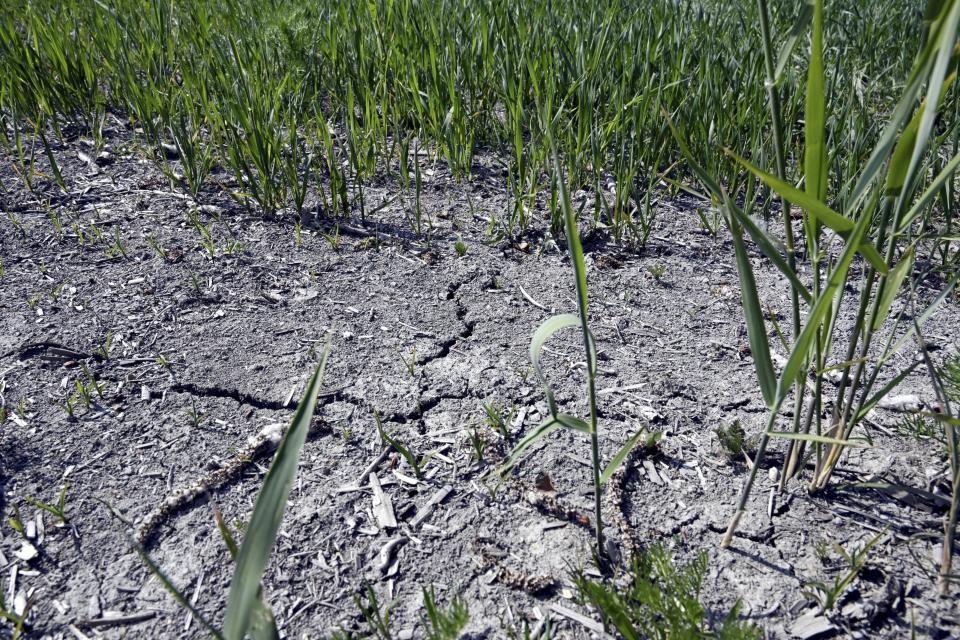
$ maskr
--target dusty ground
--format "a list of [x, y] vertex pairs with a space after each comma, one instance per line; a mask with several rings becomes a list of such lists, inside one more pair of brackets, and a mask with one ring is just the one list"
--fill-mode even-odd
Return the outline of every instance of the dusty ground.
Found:
[[[4, 160], [0, 253], [5, 271], [0, 284], [0, 377], [8, 417], [0, 432], [2, 512], [42, 525], [31, 541], [39, 555], [23, 560], [21, 536], [6, 522], [0, 529], [0, 561], [8, 604], [19, 591], [32, 598], [31, 637], [94, 637], [167, 638], [203, 636], [150, 575], [128, 540], [128, 529], [106, 506], [136, 522], [170, 494], [228, 463], [263, 426], [287, 421], [325, 342], [333, 342], [318, 427], [308, 442], [265, 587], [287, 637], [314, 637], [359, 624], [353, 597], [369, 581], [385, 603], [394, 600], [394, 630], [419, 636], [420, 587], [434, 584], [442, 601], [458, 593], [469, 602], [471, 637], [503, 637], [548, 613], [557, 637], [588, 637], [590, 630], [554, 611], [557, 605], [596, 618], [573, 599], [569, 568], [590, 565], [588, 443], [576, 434], [556, 433], [517, 467], [516, 479], [496, 491], [485, 488], [482, 475], [547, 409], [531, 371], [527, 349], [531, 333], [550, 313], [574, 310], [570, 263], [541, 232], [527, 246], [485, 242], [483, 216], [509, 206], [501, 175], [480, 165], [472, 184], [456, 185], [440, 165], [427, 178], [425, 204], [437, 227], [431, 245], [409, 237], [400, 200], [387, 205], [364, 231], [357, 219], [332, 242], [330, 225], [296, 235], [291, 221], [265, 221], [212, 188], [201, 196], [200, 220], [212, 233], [207, 243], [186, 215], [196, 205], [170, 190], [168, 182], [119, 130], [110, 139], [113, 162], [97, 167], [78, 158], [81, 140], [59, 151], [69, 194], [41, 181], [36, 195], [22, 190]], [[937, 597], [932, 577], [942, 519], [941, 506], [899, 501], [875, 491], [851, 488], [851, 482], [882, 479], [927, 489], [944, 464], [936, 443], [897, 435], [898, 415], [877, 411], [870, 434], [876, 446], [853, 454], [830, 494], [810, 498], [799, 483], [777, 502], [772, 520], [767, 517], [770, 481], [764, 471], [732, 551], [716, 548], [746, 469], [725, 459], [712, 429], [739, 419], [751, 434], [762, 430], [764, 409], [748, 352], [730, 243], [700, 230], [688, 202], [659, 202], [660, 216], [646, 249], [625, 253], [596, 233], [586, 239], [594, 331], [600, 347], [602, 450], [606, 459], [641, 426], [665, 433], [657, 454], [635, 456], [606, 511], [609, 534], [617, 543], [666, 541], [681, 561], [708, 549], [711, 567], [702, 597], [712, 615], [720, 617], [740, 598], [744, 613], [774, 637], [803, 635], [796, 623], [816, 610], [801, 593], [805, 582], [839, 575], [842, 565], [818, 558], [816, 543], [831, 540], [849, 548], [887, 530], [857, 582], [830, 617], [836, 636], [896, 638], [907, 636], [913, 619], [921, 637], [958, 637], [960, 628], [956, 601]], [[147, 543], [154, 560], [216, 621], [221, 615], [232, 566], [214, 523], [213, 503], [231, 525], [247, 520], [268, 462], [263, 460], [164, 521]], [[357, 481], [381, 451], [373, 411], [393, 435], [429, 460], [422, 481], [392, 452], [376, 470], [398, 520], [397, 529], [379, 527], [369, 483]], [[571, 334], [547, 345], [559, 401], [569, 412], [585, 414], [581, 354]], [[955, 346], [960, 314], [955, 298], [931, 320], [926, 338], [940, 348]], [[485, 400], [513, 412], [508, 445], [482, 421]], [[757, 274], [775, 313], [787, 313], [786, 287], [770, 271]], [[53, 503], [65, 482], [67, 525], [26, 502], [28, 497]], [[91, 376], [105, 385], [69, 414], [64, 405]], [[367, 202], [388, 202], [396, 192], [386, 181], [368, 188]], [[549, 472], [563, 515], [533, 482]], [[379, 551], [398, 535], [408, 539], [381, 570]], [[484, 461], [475, 461], [468, 433], [478, 431], [487, 442]], [[924, 379], [907, 380], [904, 390], [929, 396]], [[928, 282], [920, 297], [935, 296], [939, 282]], [[438, 492], [446, 497], [430, 512], [424, 508]], [[468, 249], [461, 258], [453, 247], [459, 238]], [[129, 618], [106, 625], [115, 611]], [[768, 463], [783, 456], [779, 442]]]

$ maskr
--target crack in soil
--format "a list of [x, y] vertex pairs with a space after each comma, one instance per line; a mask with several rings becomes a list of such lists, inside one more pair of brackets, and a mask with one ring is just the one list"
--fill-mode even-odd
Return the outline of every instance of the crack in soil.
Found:
[[237, 390], [216, 386], [207, 387], [189, 383], [178, 383], [172, 386], [167, 390], [179, 393], [184, 393], [200, 397], [232, 399], [241, 404], [245, 404], [260, 409], [279, 411], [294, 408], [283, 402], [263, 399]]

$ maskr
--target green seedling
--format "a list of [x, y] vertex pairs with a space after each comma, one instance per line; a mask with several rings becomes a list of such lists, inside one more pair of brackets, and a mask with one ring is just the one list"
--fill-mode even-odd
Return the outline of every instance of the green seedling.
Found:
[[193, 398], [191, 398], [191, 406], [187, 411], [187, 415], [190, 421], [191, 426], [195, 429], [201, 426], [205, 419], [205, 415], [199, 411]]
[[0, 590], [0, 618], [9, 623], [11, 631], [10, 640], [20, 640], [25, 637], [25, 633], [27, 629], [27, 623], [30, 613], [36, 602], [34, 595], [27, 598], [25, 605], [19, 614], [14, 610], [9, 608], [2, 590]]
[[655, 264], [646, 267], [647, 272], [656, 280], [661, 280], [666, 273], [667, 269], [665, 265], [659, 264]]
[[[830, 612], [835, 608], [848, 588], [856, 579], [866, 563], [870, 550], [886, 535], [886, 531], [882, 531], [869, 541], [850, 552], [835, 542], [831, 542], [830, 546], [845, 563], [845, 567], [840, 572], [831, 582], [819, 581], [812, 581], [807, 583], [803, 592], [806, 597], [817, 603], [822, 612]], [[826, 541], [819, 541], [815, 549], [817, 556], [823, 561], [828, 561], [832, 559]]]
[[413, 470], [417, 479], [423, 479], [423, 469], [429, 460], [429, 455], [419, 459], [411, 450], [396, 439], [390, 436], [384, 429], [378, 412], [374, 411], [374, 416], [378, 431], [382, 441], [395, 449], [407, 462]]
[[162, 260], [166, 260], [166, 254], [163, 248], [157, 239], [151, 234], [146, 234], [146, 240], [148, 245], [155, 254]]
[[210, 258], [215, 258], [217, 254], [218, 250], [217, 244], [212, 231], [212, 225], [205, 225], [200, 219], [198, 212], [195, 210], [190, 210], [187, 214], [190, 223], [198, 233], [202, 248], [206, 251]]
[[92, 402], [92, 395], [88, 386], [79, 380], [75, 380], [74, 385], [74, 394], [83, 404], [85, 408], [90, 409]]
[[462, 240], [458, 240], [454, 245], [455, 251], [458, 257], [462, 257], [466, 255], [467, 251], [467, 246]]
[[65, 399], [61, 406], [66, 413], [69, 420], [75, 420], [75, 414], [77, 398], [75, 394], [71, 393]]
[[416, 346], [412, 347], [409, 359], [403, 356], [398, 350], [398, 354], [402, 361], [411, 379], [415, 379], [417, 371], [416, 370], [417, 361], [416, 350]]
[[168, 372], [172, 372], [173, 362], [161, 353], [155, 356], [154, 361], [157, 365], [163, 369], [167, 370]]
[[201, 280], [195, 272], [191, 271], [189, 273], [189, 283], [199, 297], [203, 295], [203, 286]]
[[473, 458], [478, 462], [482, 462], [484, 458], [484, 452], [487, 445], [486, 441], [483, 436], [475, 426], [468, 433], [469, 438], [472, 449]]
[[108, 331], [102, 343], [92, 351], [93, 353], [101, 358], [102, 360], [107, 361], [110, 359], [110, 355], [113, 339], [112, 331]]
[[372, 585], [366, 584], [366, 603], [358, 596], [354, 596], [354, 601], [367, 626], [368, 634], [380, 640], [392, 640], [392, 635], [390, 630], [392, 605], [382, 608]]
[[339, 225], [336, 225], [332, 234], [324, 233], [321, 234], [324, 239], [332, 250], [336, 252], [340, 250], [342, 243], [339, 229]]
[[513, 419], [516, 413], [516, 407], [512, 408], [507, 416], [505, 417], [501, 408], [498, 407], [496, 403], [492, 402], [484, 402], [483, 407], [485, 415], [485, 422], [492, 430], [499, 434], [502, 438], [509, 439], [509, 426]]
[[16, 503], [12, 503], [11, 506], [13, 513], [7, 517], [7, 523], [22, 537], [26, 540], [27, 539], [24, 525], [19, 507]]
[[444, 610], [438, 607], [433, 587], [422, 589], [423, 600], [426, 617], [420, 620], [426, 631], [428, 640], [457, 640], [469, 621], [469, 612], [465, 601], [457, 596], [451, 602], [448, 609]]
[[718, 211], [711, 209], [710, 215], [705, 214], [702, 208], [699, 207], [695, 210], [699, 219], [699, 228], [707, 233], [711, 236], [716, 237], [722, 224], [722, 216]]
[[56, 504], [51, 504], [45, 503], [30, 497], [25, 498], [26, 501], [36, 507], [48, 512], [56, 518], [59, 526], [64, 526], [68, 523], [68, 519], [66, 511], [66, 497], [68, 489], [68, 485], [64, 484], [59, 495]]
[[[588, 326], [588, 295], [585, 263], [576, 220], [569, 198], [568, 189], [555, 152], [553, 156], [554, 180], [559, 187], [559, 202], [563, 213], [568, 249], [573, 267], [578, 313], [553, 316], [536, 329], [531, 341], [530, 356], [534, 371], [545, 393], [550, 415], [515, 446], [499, 471], [505, 477], [529, 447], [553, 431], [562, 428], [586, 434], [590, 440], [594, 496], [595, 554], [599, 561], [606, 557], [603, 535], [601, 500], [602, 487], [608, 481], [643, 435], [643, 428], [628, 439], [605, 468], [601, 469], [596, 385], [597, 353], [594, 337]], [[552, 389], [548, 382], [540, 360], [542, 350], [547, 340], [559, 330], [574, 327], [580, 328], [585, 357], [587, 378], [587, 395], [590, 411], [589, 423], [575, 416], [560, 412]]]
[[52, 226], [55, 239], [62, 239], [64, 232], [62, 221], [57, 211], [52, 208], [48, 208], [47, 214]]
[[750, 453], [753, 448], [739, 419], [737, 419], [726, 426], [721, 425], [715, 428], [714, 432], [716, 435], [724, 455], [730, 460], [737, 460]]
[[126, 247], [121, 236], [118, 228], [115, 228], [114, 231], [112, 244], [106, 250], [107, 257], [127, 258], [127, 252]]

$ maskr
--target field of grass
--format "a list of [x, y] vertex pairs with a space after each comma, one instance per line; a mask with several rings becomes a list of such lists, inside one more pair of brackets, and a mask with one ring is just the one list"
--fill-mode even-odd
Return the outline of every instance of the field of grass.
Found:
[[[508, 236], [524, 232], [538, 191], [549, 190], [549, 138], [556, 140], [571, 187], [602, 191], [612, 181], [614, 198], [598, 198], [589, 213], [620, 239], [642, 242], [652, 213], [643, 194], [685, 174], [677, 143], [664, 123], [667, 115], [681, 126], [693, 154], [732, 191], [755, 202], [762, 192], [719, 152], [725, 145], [767, 167], [775, 164], [758, 4], [754, 2], [607, 1], [586, 6], [563, 2], [382, 1], [355, 3], [222, 0], [200, 3], [153, 0], [79, 2], [13, 0], [5, 11], [0, 36], [0, 93], [6, 145], [16, 151], [23, 179], [33, 183], [34, 132], [45, 132], [47, 145], [82, 132], [98, 143], [107, 112], [136, 126], [138, 140], [161, 162], [173, 146], [182, 162], [171, 174], [172, 183], [192, 196], [202, 191], [214, 163], [228, 167], [242, 186], [235, 195], [269, 213], [302, 210], [308, 192], [319, 200], [322, 216], [366, 214], [363, 185], [379, 174], [410, 188], [410, 153], [420, 151], [443, 160], [458, 179], [469, 180], [478, 151], [498, 153], [513, 203], [495, 222]], [[825, 94], [832, 109], [826, 127], [831, 197], [842, 200], [880, 134], [883, 117], [897, 101], [923, 34], [922, 14], [913, 2], [872, 3], [847, 0], [829, 5]], [[801, 159], [806, 48], [805, 5], [771, 1], [768, 21], [773, 34], [783, 151], [790, 169]], [[551, 222], [555, 232], [563, 224], [557, 214]]]
[[[725, 509], [721, 549], [760, 535], [739, 532], [758, 500], [754, 485], [771, 476], [768, 518], [799, 494], [828, 506], [841, 474], [847, 487], [852, 467], [866, 488], [935, 503], [940, 551], [928, 575], [933, 593], [950, 598], [960, 493], [960, 340], [929, 347], [928, 319], [939, 333], [956, 318], [960, 264], [956, 171], [960, 163], [960, 104], [955, 84], [960, 0], [870, 2], [866, 0], [673, 0], [576, 2], [557, 0], [268, 0], [8, 0], [0, 16], [0, 187], [7, 221], [0, 270], [24, 267], [12, 248], [35, 237], [19, 215], [42, 214], [43, 252], [66, 241], [103, 250], [110, 265], [141, 263], [116, 227], [112, 237], [83, 216], [82, 197], [92, 188], [88, 173], [109, 165], [114, 186], [143, 177], [138, 162], [161, 172], [163, 185], [139, 192], [169, 196], [185, 207], [186, 223], [156, 232], [170, 246], [180, 235], [212, 263], [247, 251], [239, 240], [252, 217], [291, 231], [297, 250], [311, 232], [339, 255], [342, 230], [363, 236], [363, 249], [379, 250], [381, 224], [389, 242], [411, 246], [428, 266], [450, 232], [457, 261], [482, 262], [479, 245], [527, 254], [564, 253], [568, 313], [537, 318], [522, 383], [540, 384], [546, 400], [538, 422], [514, 434], [499, 408], [485, 403], [486, 422], [498, 443], [469, 430], [477, 482], [495, 493], [559, 433], [589, 450], [591, 553], [568, 564], [596, 568], [570, 574], [582, 604], [601, 618], [600, 630], [628, 637], [758, 637], [764, 624], [740, 617], [738, 602], [722, 602], [731, 615], [721, 620], [698, 602], [707, 567], [705, 553], [682, 567], [653, 539], [631, 558], [605, 540], [605, 502], [643, 460], [656, 456], [665, 428], [638, 424], [611, 449], [604, 430], [600, 325], [609, 301], [590, 297], [598, 254], [642, 256], [680, 223], [664, 217], [678, 212], [707, 239], [722, 239], [739, 286], [741, 357], [750, 359], [764, 422], [748, 436], [738, 422], [716, 429], [725, 456], [748, 463], [724, 480], [741, 488]], [[314, 343], [309, 355], [323, 354], [287, 433], [271, 432], [239, 459], [276, 453], [238, 545], [218, 514], [219, 532], [237, 565], [222, 612], [211, 620], [149, 557], [146, 534], [133, 544], [156, 577], [212, 636], [276, 638], [277, 614], [263, 585], [319, 397], [358, 402], [349, 388], [323, 381], [325, 363], [339, 357]], [[870, 479], [858, 450], [874, 445], [877, 408], [895, 406], [936, 475], [924, 488]], [[381, 418], [376, 403], [363, 405], [377, 425], [367, 435], [420, 483], [429, 461], [396, 433], [431, 410], [418, 395], [414, 411]], [[804, 593], [823, 621], [844, 601], [886, 528], [851, 552], [836, 547], [846, 563], [830, 582], [809, 581]], [[423, 585], [422, 637], [456, 638], [468, 624], [468, 602], [452, 594], [447, 608]], [[70, 384], [66, 413], [106, 401], [96, 367], [109, 367], [110, 332]], [[426, 375], [417, 371], [475, 332], [457, 292], [463, 283], [436, 294], [457, 302], [462, 330], [434, 356], [400, 355], [411, 384], [419, 389]], [[393, 638], [375, 589], [368, 585], [354, 593], [360, 618], [371, 637]], [[436, 173], [449, 191], [466, 193], [468, 224], [438, 224]], [[2, 590], [0, 611], [15, 637], [30, 630], [32, 599]], [[553, 334], [577, 328], [579, 354], [567, 369], [549, 364]], [[0, 374], [0, 425], [22, 425], [28, 412], [5, 400]], [[31, 546], [15, 500], [4, 504], [12, 528]], [[492, 185], [495, 206], [473, 209], [477, 185]], [[161, 262], [177, 263], [150, 231], [142, 237]], [[207, 301], [214, 286], [189, 272], [197, 300]], [[58, 504], [30, 503], [66, 523], [63, 492]], [[921, 387], [927, 399], [904, 404], [903, 398]], [[645, 267], [658, 283], [666, 270], [658, 264]], [[549, 621], [528, 638], [549, 635]], [[521, 288], [524, 300], [548, 311]], [[584, 387], [570, 393], [571, 375]]]

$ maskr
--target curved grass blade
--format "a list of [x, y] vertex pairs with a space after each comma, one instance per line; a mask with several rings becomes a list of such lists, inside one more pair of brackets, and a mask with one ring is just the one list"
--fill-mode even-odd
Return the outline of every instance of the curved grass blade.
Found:
[[580, 325], [580, 319], [577, 315], [568, 313], [556, 315], [548, 319], [535, 331], [530, 343], [530, 357], [536, 376], [540, 381], [546, 395], [551, 415], [556, 416], [558, 412], [553, 392], [547, 380], [540, 363], [540, 354], [545, 343], [553, 334], [565, 328]]
[[629, 454], [640, 440], [646, 430], [642, 428], [626, 442], [610, 461], [600, 477], [601, 484], [606, 484], [617, 470], [623, 463]]
[[790, 268], [772, 241], [762, 229], [734, 203], [730, 202], [727, 208], [737, 219], [767, 258], [771, 260], [784, 276], [790, 280], [791, 284], [808, 304], [812, 302], [811, 294], [804, 284], [799, 279], [794, 270]]
[[329, 351], [329, 343], [324, 350], [321, 361], [309, 383], [288, 430], [278, 448], [255, 505], [254, 510], [238, 555], [236, 568], [233, 576], [225, 618], [224, 635], [227, 640], [241, 640], [250, 628], [261, 581], [268, 564], [292, 485], [296, 475], [300, 451], [306, 439], [320, 389]]
[[515, 445], [515, 446], [508, 457], [498, 471], [501, 476], [505, 476], [521, 458], [525, 450], [550, 433], [562, 427], [557, 418], [553, 416], [549, 416]]
[[588, 434], [592, 433], [590, 425], [585, 421], [569, 414], [559, 413], [556, 418], [560, 426], [575, 431], [583, 432]]

